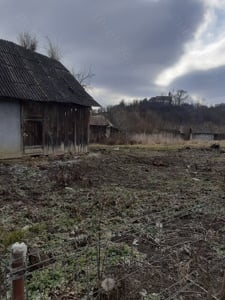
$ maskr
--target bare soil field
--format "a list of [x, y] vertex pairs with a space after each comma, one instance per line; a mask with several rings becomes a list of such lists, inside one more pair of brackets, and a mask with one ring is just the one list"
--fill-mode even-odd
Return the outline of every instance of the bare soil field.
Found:
[[28, 269], [26, 279], [26, 291], [29, 299], [183, 299], [222, 299], [225, 265], [225, 154], [223, 147], [215, 148], [203, 145], [197, 148], [192, 146], [151, 148], [147, 147], [103, 147], [92, 147], [89, 153], [77, 156], [23, 158], [19, 160], [0, 161], [0, 221], [1, 293], [6, 300], [10, 291], [6, 277], [11, 243], [24, 241], [28, 246]]

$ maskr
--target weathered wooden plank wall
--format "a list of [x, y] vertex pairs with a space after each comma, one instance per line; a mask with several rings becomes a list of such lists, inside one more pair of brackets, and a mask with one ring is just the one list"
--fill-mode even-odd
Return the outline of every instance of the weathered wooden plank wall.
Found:
[[25, 154], [26, 153], [38, 151], [45, 154], [69, 152], [70, 151], [75, 152], [87, 150], [88, 140], [88, 129], [90, 109], [88, 107], [80, 106], [73, 104], [55, 103], [23, 102], [23, 123], [22, 128], [24, 128], [23, 137]]

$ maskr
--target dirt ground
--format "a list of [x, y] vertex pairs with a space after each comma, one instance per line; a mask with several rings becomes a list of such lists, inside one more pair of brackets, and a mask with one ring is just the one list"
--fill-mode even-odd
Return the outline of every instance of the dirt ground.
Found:
[[[225, 152], [223, 147], [201, 146], [197, 147], [185, 146], [181, 147], [160, 147], [156, 149], [145, 147], [116, 147], [92, 147], [89, 153], [78, 156], [24, 158], [19, 160], [0, 161], [0, 256], [2, 261], [1, 268], [9, 262], [9, 246], [16, 241], [26, 242], [31, 254], [28, 258], [29, 273], [26, 280], [27, 293], [30, 299], [178, 299], [225, 299], [221, 297], [225, 267]], [[111, 278], [115, 284], [109, 292], [103, 282], [105, 278]], [[3, 283], [1, 288], [6, 296], [7, 288]], [[38, 265], [42, 260], [42, 254], [47, 262]], [[1, 278], [2, 283], [6, 282], [6, 278]]]

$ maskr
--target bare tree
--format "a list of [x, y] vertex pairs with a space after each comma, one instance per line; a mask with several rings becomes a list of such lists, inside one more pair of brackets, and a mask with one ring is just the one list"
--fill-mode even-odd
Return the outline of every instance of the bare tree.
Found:
[[35, 51], [36, 51], [38, 44], [38, 39], [37, 41], [36, 36], [32, 35], [30, 32], [26, 31], [25, 32], [19, 33], [18, 37], [17, 38], [19, 44], [23, 47], [30, 50]]
[[82, 70], [84, 71], [78, 71], [80, 72], [76, 73], [73, 67], [71, 70], [71, 73], [76, 79], [84, 88], [88, 88], [90, 85], [91, 80], [95, 75], [92, 71], [90, 67], [87, 71]]
[[47, 48], [47, 54], [49, 58], [54, 59], [60, 61], [61, 57], [62, 57], [61, 52], [58, 46], [51, 41], [49, 37], [46, 37], [48, 45]]
[[[180, 105], [186, 101], [189, 97], [188, 92], [182, 89], [181, 89], [179, 90], [178, 90], [174, 93], [172, 95], [173, 101], [175, 105]], [[171, 95], [171, 92], [170, 93]]]

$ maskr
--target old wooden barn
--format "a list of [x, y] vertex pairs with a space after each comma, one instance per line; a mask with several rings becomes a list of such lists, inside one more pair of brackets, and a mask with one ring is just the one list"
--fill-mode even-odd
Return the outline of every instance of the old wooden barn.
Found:
[[87, 149], [89, 131], [88, 133], [90, 110], [91, 106], [99, 106], [64, 66], [60, 62], [26, 49], [11, 42], [0, 40], [0, 158], [9, 157], [17, 157], [26, 154], [45, 154], [84, 151]]
[[114, 136], [119, 133], [119, 130], [103, 115], [92, 115], [90, 118], [90, 142], [93, 143], [103, 143], [108, 142], [106, 141], [110, 138], [116, 137]]

